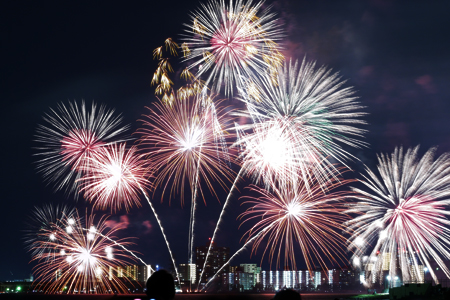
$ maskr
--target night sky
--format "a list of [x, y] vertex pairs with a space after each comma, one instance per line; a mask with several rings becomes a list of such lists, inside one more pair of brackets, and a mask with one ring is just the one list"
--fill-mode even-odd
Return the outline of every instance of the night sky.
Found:
[[[2, 161], [0, 205], [0, 280], [27, 278], [32, 271], [31, 256], [26, 252], [23, 239], [26, 219], [36, 205], [66, 203], [84, 210], [90, 207], [81, 197], [77, 201], [61, 192], [54, 192], [52, 186], [47, 186], [36, 171], [33, 135], [44, 114], [59, 103], [71, 100], [101, 103], [123, 115], [124, 124], [131, 124], [130, 134], [139, 127], [138, 119], [156, 98], [150, 82], [156, 65], [151, 52], [169, 37], [179, 41], [184, 29], [183, 24], [190, 22], [188, 12], [196, 9], [201, 1], [146, 1], [126, 3], [91, 1], [64, 2], [54, 1], [3, 1], [0, 5], [1, 39], [1, 81]], [[368, 148], [350, 151], [371, 168], [376, 167], [376, 153], [393, 151], [395, 146], [411, 147], [421, 144], [421, 155], [430, 147], [439, 145], [438, 154], [450, 151], [450, 22], [448, 1], [320, 1], [278, 0], [271, 3], [286, 33], [283, 43], [285, 56], [300, 59], [317, 60], [319, 65], [325, 64], [341, 74], [356, 91], [366, 111]], [[123, 210], [112, 215], [110, 219], [128, 226], [119, 237], [135, 236], [133, 249], [138, 251], [146, 262], [170, 269], [171, 263], [159, 229], [148, 205], [144, 201], [142, 208], [134, 208], [128, 213]], [[182, 208], [178, 199], [161, 203], [159, 198], [154, 198], [155, 207], [161, 218], [178, 263], [187, 263], [187, 236], [189, 220], [189, 205]], [[235, 196], [216, 243], [230, 247], [233, 254], [243, 243], [240, 239], [244, 232], [236, 218], [244, 209]], [[221, 208], [219, 201], [207, 194], [206, 205], [199, 203], [195, 245], [203, 245], [211, 235]], [[233, 264], [248, 262], [259, 263], [261, 256], [244, 252]], [[354, 164], [355, 178], [362, 169], [361, 164]], [[222, 204], [227, 192], [220, 192]], [[245, 184], [239, 186], [241, 196]], [[269, 268], [265, 259], [262, 268]], [[99, 215], [110, 211], [96, 211]], [[230, 99], [229, 106], [237, 100]]]

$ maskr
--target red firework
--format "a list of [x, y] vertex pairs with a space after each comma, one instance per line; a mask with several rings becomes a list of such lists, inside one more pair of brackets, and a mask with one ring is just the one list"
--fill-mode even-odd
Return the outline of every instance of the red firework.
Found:
[[82, 129], [74, 129], [73, 131], [69, 132], [68, 136], [63, 137], [61, 144], [62, 149], [61, 154], [63, 156], [62, 161], [69, 165], [74, 169], [79, 169], [81, 165], [90, 163], [89, 162], [88, 158], [98, 154], [104, 143], [99, 140], [96, 136], [95, 133], [88, 130]]
[[102, 148], [112, 142], [119, 142], [123, 140], [118, 138], [128, 127], [120, 127], [121, 116], [113, 116], [114, 110], [108, 110], [102, 105], [98, 110], [95, 102], [89, 111], [83, 101], [80, 106], [75, 102], [69, 102], [68, 107], [63, 104], [58, 105], [57, 110], [53, 110], [43, 117], [47, 124], [38, 126], [36, 140], [39, 144], [38, 151], [36, 155], [40, 157], [38, 161], [38, 169], [47, 181], [54, 182], [57, 190], [64, 189], [69, 192], [73, 192], [78, 190], [78, 185], [77, 180], [82, 176], [82, 172], [89, 170], [90, 161], [94, 156], [98, 155]]
[[107, 217], [103, 216], [95, 222], [95, 215], [91, 214], [82, 219], [77, 212], [72, 216], [65, 216], [56, 223], [50, 223], [50, 228], [42, 227], [37, 234], [38, 238], [32, 245], [33, 252], [40, 255], [33, 255], [33, 260], [38, 262], [34, 270], [38, 282], [36, 288], [49, 293], [108, 293], [119, 292], [128, 293], [129, 291], [123, 279], [130, 280], [126, 278], [119, 278], [120, 270], [124, 270], [127, 261], [134, 261], [136, 257], [133, 252], [124, 247], [133, 244], [126, 239], [117, 239], [116, 232], [122, 228], [117, 226], [112, 228], [106, 226]]
[[212, 102], [204, 103], [205, 99], [201, 97], [194, 97], [184, 101], [176, 99], [171, 108], [159, 102], [155, 104], [143, 121], [144, 127], [137, 132], [142, 135], [140, 144], [144, 147], [145, 154], [148, 159], [147, 162], [151, 169], [155, 170], [155, 186], [163, 186], [165, 190], [170, 188], [171, 197], [179, 191], [182, 203], [185, 195], [183, 195], [185, 184], [188, 183], [192, 190], [197, 187], [202, 194], [200, 179], [205, 181], [211, 192], [215, 193], [212, 184], [213, 180], [218, 182], [222, 187], [226, 188], [225, 182], [232, 178], [232, 171], [229, 167], [230, 155], [227, 151], [227, 143], [225, 139], [225, 127], [228, 122], [228, 116], [224, 109], [216, 109], [216, 105]]
[[254, 253], [260, 246], [264, 248], [262, 260], [268, 252], [270, 264], [276, 256], [276, 267], [279, 267], [282, 257], [284, 256], [283, 266], [290, 266], [296, 270], [296, 254], [294, 250], [295, 244], [299, 248], [309, 270], [313, 269], [315, 265], [321, 265], [323, 269], [327, 268], [326, 260], [338, 264], [344, 264], [347, 260], [345, 256], [345, 243], [346, 239], [342, 234], [346, 229], [343, 223], [350, 218], [344, 212], [347, 208], [344, 201], [348, 196], [348, 192], [335, 190], [350, 182], [345, 180], [339, 180], [331, 178], [326, 184], [326, 190], [331, 192], [325, 192], [323, 184], [313, 180], [310, 181], [307, 188], [307, 184], [299, 184], [291, 188], [273, 189], [273, 193], [256, 186], [251, 186], [251, 191], [256, 193], [257, 197], [245, 196], [246, 204], [253, 205], [242, 214], [240, 218], [245, 218], [244, 223], [254, 219], [258, 222], [245, 234], [254, 241], [253, 248]]

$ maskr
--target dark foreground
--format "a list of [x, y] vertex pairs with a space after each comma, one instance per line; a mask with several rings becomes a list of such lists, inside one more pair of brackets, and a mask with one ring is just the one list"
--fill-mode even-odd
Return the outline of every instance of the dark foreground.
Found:
[[[56, 295], [34, 294], [0, 294], [0, 300], [12, 299], [13, 300], [44, 300], [42, 299], [55, 300], [129, 300], [150, 300], [147, 296], [143, 294], [121, 295]], [[272, 294], [177, 294], [173, 300], [193, 300], [197, 299], [204, 300], [223, 300], [227, 299], [244, 300], [269, 300], [273, 298], [275, 294], [271, 293]], [[304, 293], [302, 296], [302, 300], [324, 300], [345, 299], [356, 294], [345, 294], [323, 293]]]

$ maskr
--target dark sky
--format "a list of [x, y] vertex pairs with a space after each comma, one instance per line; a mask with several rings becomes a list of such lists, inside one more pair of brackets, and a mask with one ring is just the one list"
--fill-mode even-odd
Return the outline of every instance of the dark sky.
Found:
[[[4, 1], [0, 4], [1, 40], [1, 63], [2, 159], [0, 205], [0, 280], [27, 278], [31, 272], [30, 256], [24, 248], [23, 233], [26, 218], [36, 205], [63, 203], [75, 205], [73, 197], [68, 197], [46, 185], [35, 169], [33, 134], [44, 113], [62, 101], [72, 100], [102, 103], [122, 114], [125, 122], [135, 130], [140, 124], [136, 121], [155, 98], [150, 82], [156, 64], [152, 59], [152, 51], [168, 37], [179, 38], [183, 30], [183, 23], [189, 22], [188, 12], [198, 8], [200, 1], [147, 1], [126, 3], [86, 1], [67, 2], [49, 1]], [[371, 168], [375, 167], [377, 152], [390, 152], [398, 145], [410, 147], [420, 144], [422, 153], [431, 146], [439, 145], [438, 154], [450, 150], [450, 45], [449, 38], [450, 20], [448, 16], [450, 5], [448, 1], [320, 1], [281, 0], [270, 2], [287, 32], [283, 42], [286, 56], [299, 59], [317, 60], [319, 65], [325, 64], [337, 71], [353, 86], [369, 114], [366, 139], [370, 148], [351, 151]], [[128, 223], [123, 236], [136, 236], [134, 249], [139, 251], [146, 262], [170, 268], [170, 261], [155, 220], [147, 204], [143, 202], [143, 207], [116, 213], [111, 219]], [[187, 234], [189, 207], [181, 208], [178, 200], [161, 203], [155, 198], [155, 206], [161, 217], [178, 263], [187, 262]], [[243, 209], [235, 198], [227, 214], [224, 226], [217, 241], [220, 245], [229, 246], [232, 253], [238, 249], [244, 230], [238, 228], [239, 222], [235, 219]], [[195, 245], [203, 244], [211, 234], [222, 205], [212, 197], [207, 200], [207, 206], [200, 203]], [[259, 262], [261, 256], [249, 257], [249, 252], [244, 252], [236, 262]], [[90, 207], [81, 199], [76, 204], [78, 208]], [[354, 165], [356, 172], [361, 169], [360, 165]]]

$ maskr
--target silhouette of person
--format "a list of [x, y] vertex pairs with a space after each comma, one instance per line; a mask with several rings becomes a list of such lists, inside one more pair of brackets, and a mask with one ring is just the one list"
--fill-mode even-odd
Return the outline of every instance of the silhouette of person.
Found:
[[289, 289], [285, 289], [278, 292], [273, 299], [274, 300], [301, 300], [301, 295], [297, 292], [293, 290]]
[[153, 273], [147, 281], [146, 286], [146, 292], [147, 296], [151, 299], [162, 300], [170, 300], [174, 299], [175, 295], [175, 290], [174, 279], [171, 274], [164, 270], [160, 270]]

